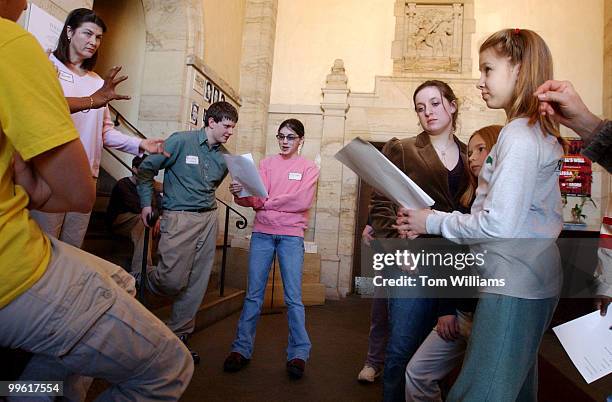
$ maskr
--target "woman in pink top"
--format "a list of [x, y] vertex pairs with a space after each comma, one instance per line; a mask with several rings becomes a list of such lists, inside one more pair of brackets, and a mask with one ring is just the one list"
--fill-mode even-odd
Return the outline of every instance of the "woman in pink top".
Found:
[[[93, 71], [97, 58], [97, 53], [106, 26], [102, 19], [92, 10], [81, 8], [72, 11], [68, 16], [60, 36], [56, 50], [49, 57], [56, 68], [59, 80], [70, 108], [71, 116], [89, 160], [93, 179], [98, 177], [102, 147], [106, 146], [133, 154], [139, 154], [145, 151], [155, 153], [163, 151], [163, 140], [143, 139], [126, 135], [114, 129], [110, 114], [106, 106], [109, 101], [117, 99], [122, 100], [130, 97], [116, 94], [115, 87], [128, 77], [115, 78], [121, 67], [115, 67], [111, 69], [105, 80]], [[31, 215], [46, 233], [74, 246], [81, 247], [89, 221], [90, 213], [46, 213], [38, 211], [32, 211]]]
[[309, 355], [311, 344], [305, 328], [305, 314], [301, 296], [302, 274], [304, 254], [304, 231], [307, 226], [309, 209], [314, 197], [319, 170], [313, 162], [298, 155], [298, 151], [304, 140], [304, 128], [301, 122], [295, 119], [289, 119], [280, 124], [277, 136], [281, 153], [261, 160], [259, 170], [268, 193], [268, 198], [248, 197], [238, 197], [242, 187], [237, 181], [230, 184], [230, 190], [234, 195], [236, 204], [253, 208], [256, 212], [255, 222], [251, 239], [249, 259], [248, 288], [235, 339], [232, 345], [232, 351], [225, 361], [224, 370], [230, 372], [238, 371], [249, 362], [253, 351], [256, 327], [264, 297], [270, 267], [275, 256], [278, 256], [288, 314], [289, 333], [286, 369], [291, 378], [301, 378]]

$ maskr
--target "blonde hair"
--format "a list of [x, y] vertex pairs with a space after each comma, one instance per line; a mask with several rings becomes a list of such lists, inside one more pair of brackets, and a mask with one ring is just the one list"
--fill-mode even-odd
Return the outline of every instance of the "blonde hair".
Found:
[[[503, 126], [499, 125], [489, 125], [481, 128], [473, 133], [468, 140], [468, 146], [470, 142], [475, 135], [479, 135], [484, 141], [487, 151], [490, 152], [492, 148], [496, 143]], [[459, 201], [460, 205], [466, 208], [470, 206], [474, 199], [477, 186], [477, 180], [470, 171], [468, 178], [468, 185], [461, 197]]]
[[514, 101], [508, 111], [508, 121], [521, 117], [529, 117], [529, 125], [533, 125], [538, 120], [544, 135], [548, 133], [556, 137], [560, 144], [565, 148], [567, 143], [561, 138], [558, 124], [549, 115], [540, 115], [538, 107], [540, 101], [533, 95], [539, 85], [550, 79], [553, 79], [553, 62], [551, 52], [543, 39], [533, 31], [525, 29], [504, 29], [493, 34], [480, 46], [479, 53], [492, 47], [499, 56], [509, 57], [512, 65], [520, 64], [518, 76], [514, 89], [513, 97]]

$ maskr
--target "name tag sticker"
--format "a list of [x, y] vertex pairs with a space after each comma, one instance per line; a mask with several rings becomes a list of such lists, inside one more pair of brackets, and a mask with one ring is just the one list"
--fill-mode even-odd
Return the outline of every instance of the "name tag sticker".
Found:
[[289, 175], [288, 179], [290, 180], [294, 180], [301, 181], [302, 179], [302, 174], [300, 173], [290, 172]]
[[199, 158], [198, 156], [188, 155], [186, 157], [186, 164], [199, 164]]
[[58, 76], [60, 80], [62, 80], [73, 83], [74, 81], [73, 75], [67, 72], [59, 70], [58, 72]]

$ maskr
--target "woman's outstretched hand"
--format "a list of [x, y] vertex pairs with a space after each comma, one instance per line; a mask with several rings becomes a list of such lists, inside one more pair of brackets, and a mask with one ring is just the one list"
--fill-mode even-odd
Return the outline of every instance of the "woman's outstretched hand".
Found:
[[122, 82], [129, 78], [126, 76], [117, 76], [122, 67], [120, 66], [114, 66], [109, 70], [104, 78], [104, 83], [102, 87], [92, 94], [93, 104], [94, 102], [93, 108], [97, 109], [106, 106], [110, 101], [117, 100], [128, 100], [132, 98], [127, 95], [121, 95], [116, 92], [116, 87]]

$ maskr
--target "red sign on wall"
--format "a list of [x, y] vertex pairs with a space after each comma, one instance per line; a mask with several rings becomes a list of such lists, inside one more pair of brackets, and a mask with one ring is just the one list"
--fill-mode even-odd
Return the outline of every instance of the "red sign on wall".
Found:
[[583, 141], [575, 139], [566, 139], [569, 144], [568, 154], [565, 154], [562, 169], [560, 175], [560, 186], [562, 194], [584, 196], [591, 196], [592, 171], [592, 162], [587, 158], [580, 154], [580, 150], [583, 145]]

